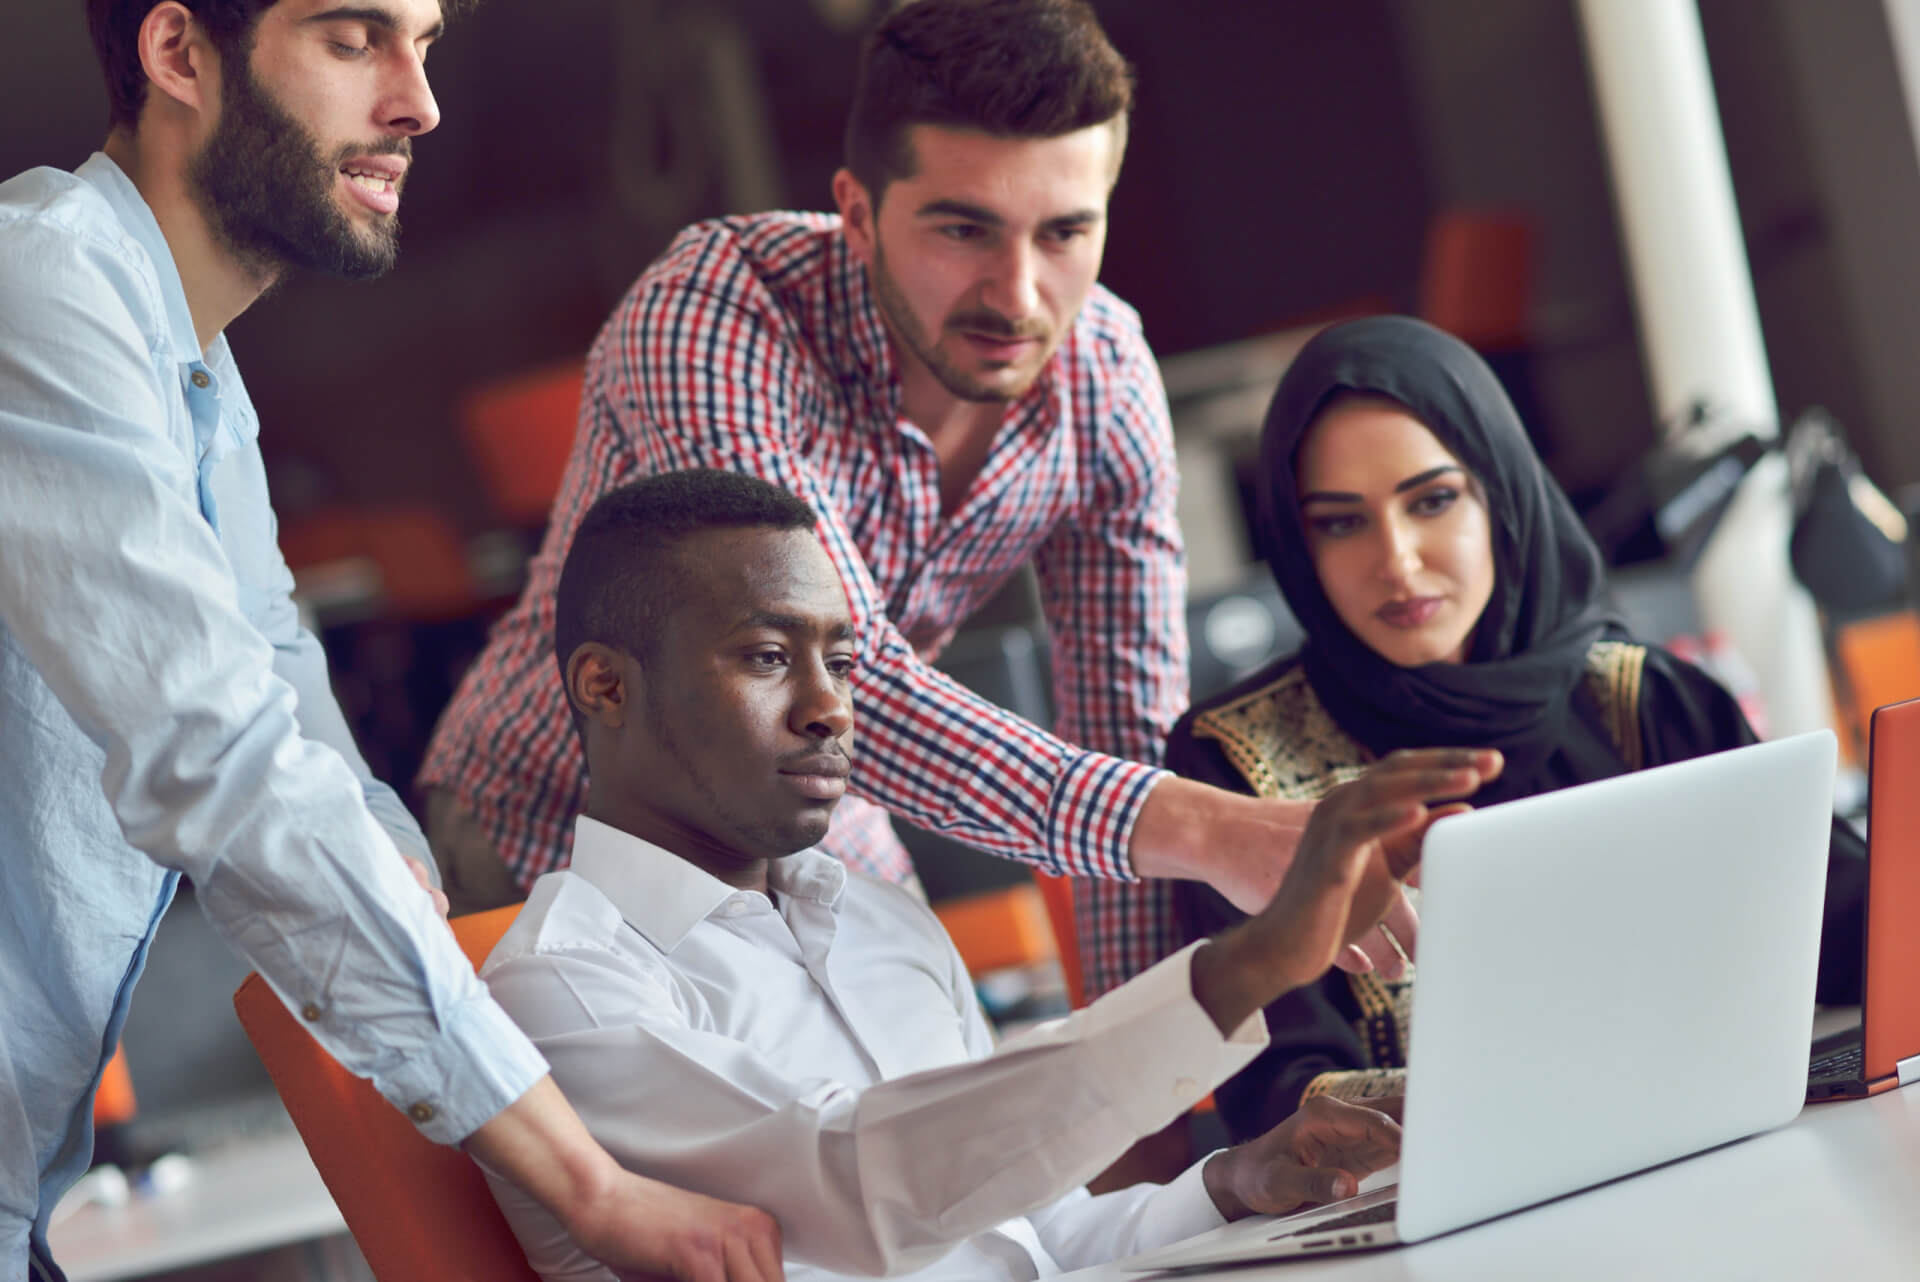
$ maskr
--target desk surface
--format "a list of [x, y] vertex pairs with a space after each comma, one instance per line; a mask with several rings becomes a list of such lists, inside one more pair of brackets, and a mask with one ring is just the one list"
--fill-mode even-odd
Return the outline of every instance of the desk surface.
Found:
[[[1861, 1100], [1810, 1105], [1789, 1126], [1418, 1245], [1342, 1257], [1307, 1259], [1182, 1276], [1248, 1282], [1305, 1282], [1324, 1278], [1361, 1282], [1495, 1282], [1506, 1279], [1612, 1282], [1627, 1278], [1782, 1280], [1835, 1277], [1864, 1281], [1920, 1277], [1920, 1087]], [[1136, 1282], [1165, 1277], [1108, 1266], [1067, 1275], [1077, 1282]]]
[[[1841, 1276], [1862, 1281], [1914, 1278], [1920, 1242], [1920, 1086], [1863, 1100], [1809, 1106], [1788, 1127], [1418, 1245], [1332, 1259], [1306, 1259], [1186, 1277], [1229, 1277], [1234, 1282], [1298, 1282], [1326, 1277], [1364, 1282], [1433, 1282], [1552, 1278], [1604, 1282], [1640, 1276], [1757, 1280]], [[53, 1252], [75, 1282], [109, 1282], [345, 1231], [343, 1222], [299, 1139], [290, 1128], [217, 1147], [196, 1158], [193, 1183], [165, 1197], [137, 1198], [121, 1209], [87, 1207], [60, 1221], [51, 1235]], [[1076, 1282], [1140, 1282], [1157, 1277], [1110, 1266], [1069, 1275]], [[1845, 1024], [1852, 1012], [1832, 1012], [1826, 1022]]]
[[58, 1221], [50, 1234], [50, 1250], [74, 1282], [111, 1282], [345, 1232], [345, 1224], [296, 1132], [290, 1128], [219, 1146], [193, 1158], [193, 1179], [181, 1189], [159, 1196], [136, 1196], [121, 1208], [87, 1206]]

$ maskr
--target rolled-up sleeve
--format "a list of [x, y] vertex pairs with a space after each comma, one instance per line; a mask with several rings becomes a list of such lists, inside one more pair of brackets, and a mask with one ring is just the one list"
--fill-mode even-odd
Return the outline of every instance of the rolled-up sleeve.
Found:
[[[205, 911], [341, 1063], [371, 1081], [436, 1141], [458, 1141], [523, 1093], [545, 1070], [539, 1055], [488, 997], [369, 808], [369, 790], [341, 751], [302, 734], [320, 706], [302, 703], [277, 664], [275, 647], [242, 613], [232, 568], [202, 513], [192, 447], [169, 426], [167, 372], [148, 345], [155, 318], [139, 313], [149, 289], [120, 247], [62, 235], [10, 235], [0, 260], [0, 623], [80, 730], [105, 754], [101, 785], [126, 841], [149, 857], [194, 879]], [[45, 858], [87, 858], [75, 850], [45, 852]]]

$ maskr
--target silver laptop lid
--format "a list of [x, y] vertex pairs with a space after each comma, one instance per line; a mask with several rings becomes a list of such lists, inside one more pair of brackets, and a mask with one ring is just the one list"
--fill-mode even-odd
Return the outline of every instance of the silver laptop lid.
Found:
[[1425, 838], [1422, 867], [1422, 922], [1411, 1036], [1398, 1226], [1402, 1240], [1416, 1241], [1785, 1123], [1796, 1115], [1803, 1101], [1835, 768], [1835, 736], [1821, 731], [1589, 784], [1443, 820]]

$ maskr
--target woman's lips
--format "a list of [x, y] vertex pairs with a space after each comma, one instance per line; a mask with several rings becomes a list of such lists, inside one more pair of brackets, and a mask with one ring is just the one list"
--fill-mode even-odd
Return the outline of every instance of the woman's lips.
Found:
[[1375, 614], [1382, 622], [1393, 628], [1412, 629], [1422, 627], [1432, 620], [1444, 603], [1444, 598], [1436, 596], [1427, 596], [1387, 602]]

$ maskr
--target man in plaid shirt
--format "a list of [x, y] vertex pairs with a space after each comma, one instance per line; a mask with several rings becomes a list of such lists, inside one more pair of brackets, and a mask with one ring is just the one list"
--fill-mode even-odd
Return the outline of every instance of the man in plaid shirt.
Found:
[[[857, 867], [900, 881], [912, 873], [886, 812], [984, 849], [1075, 877], [1088, 997], [1110, 988], [1177, 947], [1165, 884], [1138, 878], [1201, 877], [1252, 911], [1272, 895], [1305, 823], [1306, 806], [1235, 796], [1156, 771], [1166, 733], [1187, 702], [1183, 551], [1174, 512], [1177, 477], [1165, 394], [1135, 312], [1095, 283], [1131, 105], [1131, 74], [1082, 0], [923, 0], [897, 8], [868, 40], [834, 194], [840, 215], [774, 213], [716, 220], [686, 229], [620, 303], [589, 355], [576, 445], [524, 595], [497, 628], [438, 727], [425, 769], [431, 836], [457, 907], [511, 900], [565, 859], [570, 821], [584, 799], [583, 765], [552, 671], [553, 592], [574, 528], [599, 494], [642, 475], [698, 466], [744, 470], [801, 495], [821, 516], [820, 534], [844, 582], [861, 641], [854, 691], [866, 737], [853, 787], [822, 847]], [[972, 694], [929, 666], [959, 624], [1028, 559], [1036, 565], [1050, 637], [1057, 722], [1051, 735]], [[1397, 970], [1397, 954], [1382, 940], [1365, 950]], [[1412, 918], [1404, 908], [1389, 923], [1410, 939]]]

